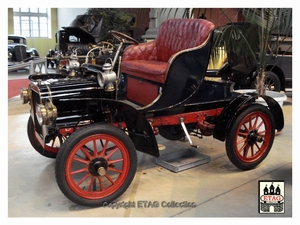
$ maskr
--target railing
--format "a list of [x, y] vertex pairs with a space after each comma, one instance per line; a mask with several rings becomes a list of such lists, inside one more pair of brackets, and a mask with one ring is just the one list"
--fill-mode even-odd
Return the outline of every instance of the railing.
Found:
[[[42, 73], [42, 68], [44, 65], [45, 69], [44, 73], [48, 74], [47, 73], [47, 60], [44, 58], [39, 58], [37, 59], [31, 60], [27, 62], [22, 62], [11, 65], [8, 66], [8, 72], [14, 71], [19, 69], [23, 69], [27, 67], [29, 67], [29, 70], [30, 74], [38, 73]], [[40, 71], [36, 72], [36, 68], [40, 69], [38, 70]]]

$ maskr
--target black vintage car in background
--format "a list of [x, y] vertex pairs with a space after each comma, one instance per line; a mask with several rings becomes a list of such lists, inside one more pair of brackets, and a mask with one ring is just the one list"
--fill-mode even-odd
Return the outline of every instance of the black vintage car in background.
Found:
[[[99, 65], [103, 65], [108, 58], [114, 58], [118, 47], [119, 43], [114, 43], [114, 39], [110, 37], [107, 37], [108, 30], [104, 23], [105, 22], [103, 17], [99, 15], [77, 15], [75, 19], [67, 26], [63, 27], [55, 33], [55, 39], [56, 43], [54, 49], [50, 49], [47, 55], [47, 67], [51, 66], [52, 68], [56, 67], [57, 72], [61, 74], [71, 74], [79, 72], [79, 66], [83, 63], [90, 63]], [[114, 62], [114, 71], [118, 70], [119, 61]], [[127, 46], [125, 42], [121, 51]], [[143, 43], [143, 38], [138, 41]], [[123, 27], [127, 27], [125, 23]]]
[[[100, 41], [104, 39], [103, 32], [103, 20], [101, 16], [89, 15], [79, 15], [67, 26], [63, 27], [55, 33], [55, 37], [56, 43], [54, 50], [50, 49], [47, 55], [47, 67], [51, 66], [53, 68], [56, 64], [56, 67], [61, 71], [66, 70], [65, 65], [70, 59], [78, 61], [79, 65], [85, 62], [87, 57], [89, 58], [89, 63], [93, 60], [95, 64], [103, 64], [105, 59], [113, 53], [113, 46], [110, 42], [104, 41], [106, 42]], [[107, 52], [101, 52], [93, 50], [90, 56], [89, 51], [94, 48], [101, 45], [105, 45]], [[106, 58], [105, 55], [109, 55]], [[58, 68], [59, 66], [62, 68]]]
[[[219, 65], [207, 70], [207, 77], [219, 77], [224, 80], [231, 81], [235, 83], [234, 89], [255, 89], [256, 79], [257, 75], [256, 72], [256, 65], [259, 60], [253, 60], [253, 58], [249, 56], [249, 51], [247, 51], [247, 44], [239, 34], [234, 30], [239, 30], [251, 45], [252, 46], [259, 46], [259, 33], [256, 27], [247, 22], [238, 22], [236, 23], [228, 24], [215, 29], [214, 41], [218, 42], [218, 37], [226, 32], [230, 33], [230, 40], [226, 43], [230, 43], [228, 49], [225, 49], [224, 46], [218, 46], [219, 43], [213, 45], [215, 48], [212, 52], [211, 56], [214, 63]], [[272, 42], [272, 46], [269, 47], [270, 51], [268, 55], [268, 64], [266, 68], [266, 74], [265, 85], [268, 90], [275, 91], [286, 91], [292, 88], [292, 36], [286, 35], [281, 35], [279, 31], [274, 31]], [[223, 62], [218, 63], [217, 60], [221, 60]], [[279, 45], [275, 48], [276, 43]], [[257, 53], [259, 50], [257, 47]]]
[[29, 61], [29, 60], [34, 58], [35, 57], [39, 57], [39, 55], [38, 51], [34, 48], [29, 48], [27, 47], [26, 38], [22, 36], [16, 35], [8, 35], [8, 65], [13, 65], [16, 63]]

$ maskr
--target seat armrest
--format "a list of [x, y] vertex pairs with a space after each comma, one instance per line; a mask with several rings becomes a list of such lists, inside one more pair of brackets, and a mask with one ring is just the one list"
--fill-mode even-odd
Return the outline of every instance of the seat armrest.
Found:
[[123, 54], [122, 59], [122, 60], [126, 61], [131, 60], [157, 60], [157, 53], [156, 42], [155, 40], [150, 42], [144, 43], [142, 43], [138, 45], [132, 45], [126, 48]]

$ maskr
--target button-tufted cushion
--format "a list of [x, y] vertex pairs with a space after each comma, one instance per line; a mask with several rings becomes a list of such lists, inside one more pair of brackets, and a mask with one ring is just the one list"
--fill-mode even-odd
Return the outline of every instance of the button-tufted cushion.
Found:
[[129, 46], [124, 52], [120, 70], [124, 73], [160, 83], [164, 82], [173, 56], [177, 53], [187, 49], [201, 46], [206, 41], [214, 26], [212, 23], [206, 20], [198, 19], [170, 19], [162, 23], [159, 29], [158, 36], [154, 41], [133, 46]]
[[187, 49], [199, 46], [206, 41], [212, 29], [212, 23], [206, 20], [196, 19], [172, 19], [164, 22], [160, 28], [156, 41], [157, 43], [156, 48], [157, 46], [157, 60], [167, 62], [172, 55], [181, 51]]
[[122, 72], [135, 76], [160, 83], [163, 83], [166, 72], [167, 66], [167, 62], [157, 61], [157, 55], [156, 40], [148, 43], [142, 43], [138, 45], [134, 45], [127, 48], [123, 54], [123, 58], [122, 62], [121, 67]]

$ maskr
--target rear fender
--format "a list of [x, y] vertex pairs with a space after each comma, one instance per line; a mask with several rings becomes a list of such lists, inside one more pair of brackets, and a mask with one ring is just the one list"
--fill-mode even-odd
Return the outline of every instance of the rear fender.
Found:
[[223, 110], [219, 117], [218, 121], [215, 127], [213, 137], [221, 141], [224, 141], [226, 136], [234, 122], [236, 118], [239, 114], [240, 110], [247, 105], [255, 103], [255, 100], [259, 97], [263, 98], [266, 102], [266, 103], [274, 118], [275, 124], [275, 129], [282, 130], [284, 126], [284, 118], [281, 106], [272, 97], [264, 95], [259, 95], [256, 93], [245, 93], [247, 94], [242, 94], [233, 99]]
[[282, 108], [277, 101], [273, 98], [269, 96], [265, 95], [261, 95], [260, 97], [264, 99], [266, 102], [274, 118], [275, 124], [275, 129], [279, 131], [283, 129], [284, 125], [284, 117], [283, 113]]

